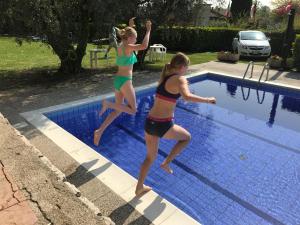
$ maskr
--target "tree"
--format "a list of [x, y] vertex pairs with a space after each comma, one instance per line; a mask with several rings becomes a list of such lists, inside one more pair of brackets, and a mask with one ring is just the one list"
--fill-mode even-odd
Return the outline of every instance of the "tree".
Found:
[[[166, 25], [183, 24], [190, 19], [191, 12], [194, 5], [202, 2], [202, 0], [98, 0], [8, 0], [10, 1], [0, 0], [0, 33], [4, 33], [4, 27], [10, 34], [24, 38], [28, 35], [36, 35], [44, 38], [44, 43], [51, 46], [55, 54], [57, 54], [61, 62], [59, 70], [63, 73], [71, 74], [78, 73], [81, 69], [82, 58], [85, 54], [88, 41], [91, 36], [91, 31], [95, 35], [106, 35], [112, 25], [117, 25], [121, 23], [127, 23], [128, 19], [133, 16], [138, 16], [137, 21], [137, 29], [139, 34], [142, 33], [144, 28], [140, 26], [145, 20], [150, 18], [153, 22], [153, 33], [158, 26]], [[143, 63], [145, 54], [139, 51], [139, 60]], [[140, 42], [144, 35], [139, 35]]]
[[[191, 18], [193, 7], [198, 4], [202, 4], [204, 2], [201, 0], [136, 0], [136, 10], [137, 8], [136, 14], [138, 17], [139, 21], [144, 21], [150, 18], [152, 22], [152, 33], [154, 33], [156, 29], [160, 26], [184, 25], [189, 23]], [[139, 62], [139, 66], [144, 63], [144, 58], [146, 54], [147, 49], [146, 51], [140, 51], [138, 55]], [[138, 33], [142, 33], [142, 27], [137, 26]], [[136, 24], [140, 26], [140, 23]]]
[[[9, 1], [1, 1], [0, 18], [1, 29], [5, 28], [9, 23], [10, 33], [23, 38], [28, 34], [37, 35], [41, 37], [45, 37], [44, 43], [50, 45], [59, 58], [61, 63], [59, 68], [60, 72], [70, 74], [78, 73], [81, 69], [81, 65], [84, 54], [85, 55], [91, 27], [93, 26], [98, 30], [103, 30], [104, 18], [111, 24], [115, 22], [121, 12], [122, 7], [133, 5], [130, 0], [116, 0], [112, 1], [98, 0], [93, 1], [85, 0], [41, 0], [37, 1], [33, 0], [11, 0]], [[125, 16], [130, 12], [124, 11], [121, 15]], [[111, 10], [113, 8], [116, 10]]]
[[297, 8], [297, 6], [298, 8], [300, 4], [300, 0], [291, 0], [293, 1], [289, 0], [272, 0], [272, 5], [273, 5], [275, 9], [280, 7], [282, 6], [286, 6], [291, 2], [292, 5]]
[[226, 0], [211, 0], [210, 3], [215, 7], [221, 7], [222, 8], [227, 7], [228, 4], [226, 4]]
[[274, 27], [275, 24], [272, 18], [271, 9], [267, 6], [261, 6], [260, 3], [257, 9], [256, 16], [258, 22], [259, 28], [265, 29], [269, 29], [273, 27]]
[[275, 12], [277, 16], [284, 17], [288, 14], [291, 8], [294, 8], [299, 14], [300, 4], [300, 0], [292, 0], [294, 1], [288, 0], [273, 0], [272, 3], [272, 4], [274, 7], [275, 8], [274, 11]]
[[252, 0], [242, 0], [244, 1], [238, 0], [232, 0], [231, 8], [231, 12], [232, 14], [233, 20], [236, 20], [241, 17], [245, 16], [249, 16], [252, 4]]

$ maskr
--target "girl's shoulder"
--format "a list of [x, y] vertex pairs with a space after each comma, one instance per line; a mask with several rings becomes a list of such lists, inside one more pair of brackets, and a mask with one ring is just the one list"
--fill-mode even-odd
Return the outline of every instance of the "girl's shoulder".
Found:
[[178, 78], [177, 78], [180, 83], [187, 83], [188, 82], [187, 78], [183, 75], [178, 75]]
[[180, 80], [181, 79], [185, 79], [184, 75], [178, 74], [171, 74], [172, 77], [174, 77], [174, 79]]
[[123, 44], [122, 44], [118, 46], [117, 49], [119, 55], [121, 55], [130, 56], [133, 51], [132, 50], [130, 47], [131, 46], [126, 46]]

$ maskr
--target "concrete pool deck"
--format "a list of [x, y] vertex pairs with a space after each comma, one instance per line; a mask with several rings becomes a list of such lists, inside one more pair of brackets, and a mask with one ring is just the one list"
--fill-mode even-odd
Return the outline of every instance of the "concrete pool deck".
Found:
[[[57, 167], [67, 176], [67, 180], [74, 184], [81, 192], [99, 208], [102, 214], [109, 217], [118, 224], [150, 224], [152, 223], [131, 207], [128, 203], [116, 196], [110, 189], [94, 178], [93, 174], [86, 171], [86, 169], [77, 163], [54, 143], [46, 137], [34, 127], [26, 122], [19, 114], [20, 113], [46, 107], [47, 106], [61, 104], [72, 101], [111, 92], [111, 76], [99, 75], [99, 78], [103, 78], [102, 83], [99, 83], [95, 80], [80, 83], [75, 81], [70, 85], [70, 83], [57, 85], [46, 90], [42, 87], [30, 87], [18, 90], [0, 91], [0, 110], [9, 121], [35, 146]], [[229, 64], [217, 62], [210, 62], [204, 64], [192, 66], [190, 68], [192, 72], [210, 71], [230, 74], [242, 77], [247, 66], [246, 64]], [[300, 73], [282, 72], [271, 70], [269, 77], [272, 82], [300, 87]], [[145, 73], [143, 77], [136, 74], [134, 81], [136, 87], [143, 84], [151, 83], [158, 80], [159, 73], [151, 74]], [[255, 66], [254, 71], [254, 80], [261, 72], [262, 66]]]

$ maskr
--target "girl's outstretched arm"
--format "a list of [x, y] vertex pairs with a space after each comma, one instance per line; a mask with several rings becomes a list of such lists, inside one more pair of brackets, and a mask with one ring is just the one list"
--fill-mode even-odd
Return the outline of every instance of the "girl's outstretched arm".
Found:
[[146, 33], [144, 38], [142, 44], [132, 44], [128, 45], [131, 50], [134, 51], [144, 50], [148, 47], [149, 41], [150, 36], [151, 28], [152, 25], [150, 20], [149, 19], [146, 23]]
[[201, 97], [197, 95], [191, 93], [188, 86], [188, 82], [186, 78], [184, 76], [180, 76], [179, 79], [179, 86], [180, 92], [184, 100], [192, 102], [199, 102], [210, 103], [215, 104], [216, 103], [216, 99], [213, 97], [209, 97], [207, 98]]

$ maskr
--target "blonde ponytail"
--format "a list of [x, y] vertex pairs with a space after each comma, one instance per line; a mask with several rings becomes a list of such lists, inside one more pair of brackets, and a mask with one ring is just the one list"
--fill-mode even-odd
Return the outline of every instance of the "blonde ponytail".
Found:
[[135, 29], [131, 27], [125, 27], [124, 29], [120, 29], [118, 32], [119, 37], [123, 40], [127, 40], [129, 38], [127, 37], [137, 36], [137, 33]]
[[168, 63], [166, 64], [165, 65], [163, 68], [160, 78], [159, 83], [161, 83], [164, 79], [169, 73], [168, 73], [170, 66], [170, 64]]
[[175, 72], [183, 66], [188, 66], [190, 62], [190, 59], [183, 53], [179, 52], [175, 55], [173, 56], [170, 63], [166, 64], [165, 65], [162, 71], [159, 82], [160, 83], [164, 80], [166, 76], [170, 75], [173, 73], [177, 73]]

